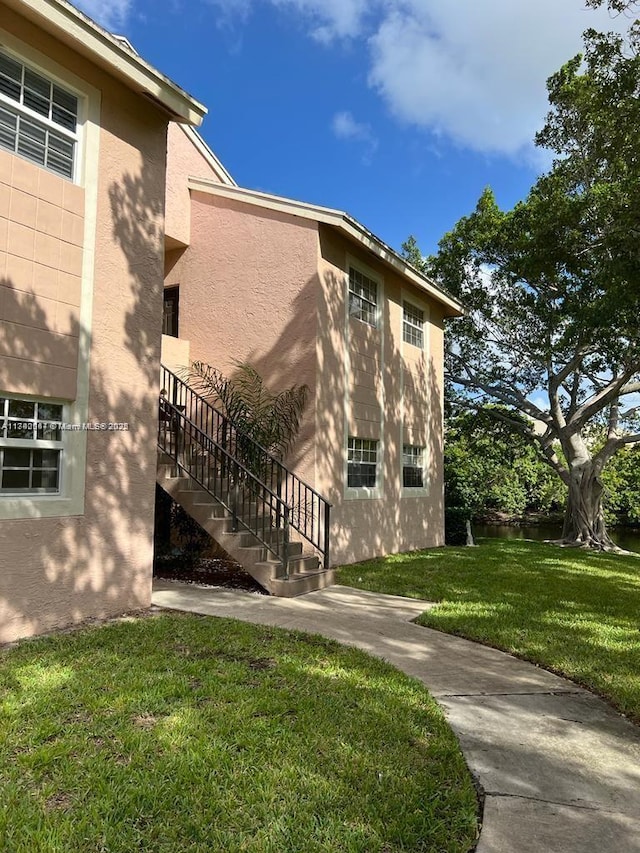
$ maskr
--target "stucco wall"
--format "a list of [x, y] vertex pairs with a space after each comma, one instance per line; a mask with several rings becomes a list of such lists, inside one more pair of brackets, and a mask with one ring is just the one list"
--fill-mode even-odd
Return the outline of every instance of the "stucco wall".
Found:
[[161, 355], [162, 364], [173, 371], [187, 367], [191, 364], [190, 357], [190, 346], [188, 341], [178, 338], [162, 334]]
[[165, 233], [168, 247], [175, 247], [176, 243], [186, 245], [190, 244], [190, 197], [188, 182], [189, 177], [211, 178], [224, 183], [224, 176], [217, 170], [211, 164], [196, 147], [184, 128], [172, 122], [168, 127], [167, 148], [166, 210]]
[[80, 300], [84, 222], [84, 189], [7, 152], [0, 149], [0, 388], [8, 392], [35, 394], [46, 388], [49, 396], [73, 400], [76, 395]]
[[[129, 423], [129, 431], [72, 433], [67, 440], [86, 442], [86, 488], [83, 514], [40, 519], [46, 499], [32, 499], [30, 518], [0, 521], [0, 642], [45, 631], [58, 626], [148, 605], [150, 600], [156, 452], [155, 448], [162, 297], [162, 232], [167, 118], [149, 104], [6, 9], [0, 26], [88, 82], [101, 93], [97, 187], [90, 193], [98, 205], [85, 209], [85, 217], [96, 217], [95, 243], [83, 246], [83, 274], [92, 273], [92, 292], [83, 291], [80, 338], [93, 341], [90, 352], [81, 352], [79, 365], [91, 360], [88, 421]], [[30, 296], [33, 314], [46, 313], [42, 300], [48, 298], [34, 288]], [[31, 328], [24, 323], [24, 331], [13, 339], [14, 346], [27, 349]], [[33, 393], [48, 397], [49, 387], [33, 387]], [[47, 349], [43, 348], [40, 361], [47, 362]]]
[[[165, 286], [180, 285], [180, 337], [191, 342], [191, 356], [232, 374], [235, 361], [250, 361], [276, 389], [304, 381], [312, 390], [312, 403], [290, 466], [332, 501], [332, 564], [352, 562], [376, 555], [443, 544], [442, 313], [438, 305], [359, 246], [338, 235], [335, 230], [307, 220], [198, 192], [192, 192], [192, 231], [190, 248], [166, 254]], [[363, 499], [346, 493], [346, 445], [348, 435], [380, 441], [381, 473], [379, 496]], [[349, 260], [380, 279], [383, 298], [380, 328], [374, 328], [346, 316], [347, 275]], [[410, 495], [402, 490], [402, 442], [426, 446], [427, 468], [425, 493]], [[402, 311], [403, 297], [425, 310], [425, 351], [402, 344]]]
[[[319, 309], [321, 335], [318, 341], [318, 394], [316, 399], [317, 459], [317, 488], [328, 495], [334, 506], [332, 513], [332, 564], [349, 563], [377, 555], [443, 544], [442, 315], [437, 305], [370, 255], [322, 225], [320, 232], [321, 257], [320, 274], [322, 285]], [[346, 444], [348, 435], [378, 440], [382, 466], [379, 495], [355, 499], [346, 487]], [[382, 284], [381, 325], [376, 329], [346, 315], [346, 301], [349, 259], [366, 274], [367, 268]], [[402, 441], [426, 445], [428, 464], [427, 489], [424, 495], [407, 497], [402, 488]], [[429, 315], [425, 353], [421, 353], [402, 342], [402, 308], [403, 296], [417, 305], [423, 304]]]
[[[313, 402], [316, 382], [316, 348], [318, 275], [317, 270], [318, 244], [317, 225], [312, 222], [193, 191], [191, 215], [191, 245], [184, 253], [174, 252], [167, 258], [165, 286], [180, 285], [180, 337], [189, 341], [191, 359], [204, 361], [231, 375], [237, 361], [247, 361], [255, 367], [273, 390], [278, 391], [296, 384], [308, 384]], [[290, 463], [301, 476], [312, 483], [315, 475], [314, 414], [311, 401]]]

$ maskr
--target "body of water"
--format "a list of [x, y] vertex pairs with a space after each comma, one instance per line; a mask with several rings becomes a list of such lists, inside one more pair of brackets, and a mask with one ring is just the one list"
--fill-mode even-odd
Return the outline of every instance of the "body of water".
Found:
[[[513, 539], [528, 539], [538, 541], [561, 538], [562, 526], [553, 525], [523, 526], [472, 524], [473, 536], [482, 537]], [[640, 553], [640, 529], [616, 529], [612, 528], [608, 531], [616, 544], [623, 549]]]

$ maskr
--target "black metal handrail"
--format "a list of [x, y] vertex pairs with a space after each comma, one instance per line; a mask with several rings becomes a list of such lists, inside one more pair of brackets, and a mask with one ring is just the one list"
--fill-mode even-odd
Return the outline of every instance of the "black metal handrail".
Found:
[[[175, 406], [162, 398], [159, 413], [158, 447], [170, 457], [177, 470], [185, 473], [207, 493], [228, 510], [232, 517], [232, 531], [237, 533], [240, 527], [253, 534], [268, 551], [282, 562], [286, 579], [289, 571], [289, 548], [290, 508], [264, 483], [195, 424], [186, 414], [182, 406]], [[222, 478], [219, 473], [224, 468], [227, 474]]]
[[[283, 507], [287, 507], [288, 525], [310, 544], [318, 554], [325, 569], [330, 567], [330, 521], [331, 505], [321, 494], [290, 470], [263, 447], [239, 428], [222, 412], [171, 370], [161, 366], [161, 406], [168, 404], [186, 419], [212, 442], [212, 446], [220, 449], [219, 462], [219, 479], [221, 484], [233, 471], [232, 461], [238, 464], [276, 497]], [[279, 528], [282, 522], [276, 512], [274, 527]]]

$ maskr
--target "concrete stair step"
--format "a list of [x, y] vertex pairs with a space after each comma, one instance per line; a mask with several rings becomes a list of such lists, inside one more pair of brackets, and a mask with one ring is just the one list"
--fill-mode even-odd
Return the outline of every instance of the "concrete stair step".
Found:
[[[171, 495], [230, 556], [235, 559], [270, 593], [277, 596], [292, 597], [326, 587], [334, 583], [334, 573], [320, 568], [317, 555], [303, 552], [303, 542], [294, 539], [289, 544], [289, 578], [285, 581], [283, 563], [249, 531], [240, 526], [237, 532], [232, 531], [232, 517], [230, 512], [212, 495], [184, 474], [176, 475], [173, 459], [160, 451], [158, 458], [157, 482]], [[264, 505], [255, 502], [244, 505], [244, 520], [250, 525], [264, 523], [266, 540], [274, 545], [282, 542], [283, 530], [270, 527], [273, 517], [270, 513], [264, 513]], [[229, 497], [228, 490], [224, 489], [220, 495], [223, 499]], [[216, 480], [213, 485], [220, 486], [220, 481]]]
[[[259, 581], [271, 594], [281, 597], [295, 597], [327, 587], [335, 583], [335, 575], [333, 570], [320, 570], [315, 572], [303, 573], [294, 572], [290, 574], [288, 579], [278, 577]], [[263, 570], [264, 564], [258, 564], [253, 568], [257, 573]]]

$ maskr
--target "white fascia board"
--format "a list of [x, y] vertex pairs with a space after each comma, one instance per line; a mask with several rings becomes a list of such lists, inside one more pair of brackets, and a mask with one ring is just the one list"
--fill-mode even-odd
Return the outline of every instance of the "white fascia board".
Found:
[[460, 302], [440, 289], [435, 283], [407, 263], [401, 256], [352, 217], [341, 211], [314, 205], [287, 198], [255, 191], [236, 186], [225, 186], [206, 179], [189, 177], [189, 190], [215, 195], [221, 197], [322, 223], [336, 228], [343, 234], [363, 246], [422, 291], [426, 293], [445, 308], [445, 316], [452, 317], [462, 316], [465, 310]]
[[75, 51], [106, 70], [134, 91], [147, 96], [170, 115], [174, 121], [199, 126], [207, 111], [205, 107], [156, 69], [136, 54], [131, 52], [114, 36], [64, 0], [1, 0], [8, 6], [46, 31]]

